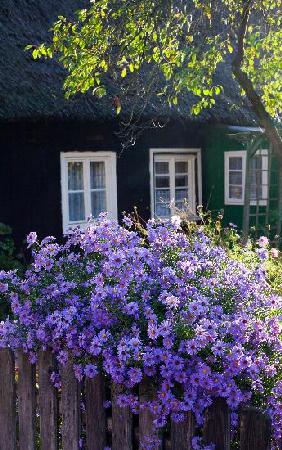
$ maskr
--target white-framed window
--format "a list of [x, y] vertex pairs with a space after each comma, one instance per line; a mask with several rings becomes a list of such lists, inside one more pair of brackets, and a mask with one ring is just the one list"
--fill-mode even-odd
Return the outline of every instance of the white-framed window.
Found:
[[65, 233], [71, 226], [86, 224], [89, 217], [97, 218], [101, 212], [107, 211], [112, 218], [117, 218], [117, 193], [116, 170], [116, 154], [113, 152], [61, 152], [61, 177], [62, 199], [63, 228]]
[[225, 159], [225, 204], [244, 204], [245, 189], [246, 155], [246, 151], [229, 151], [224, 153]]
[[[168, 218], [177, 213], [177, 211], [183, 209], [187, 204], [192, 213], [196, 214], [196, 189], [197, 187], [199, 200], [201, 203], [201, 156], [200, 149], [150, 149], [150, 165], [151, 187], [151, 207], [152, 217], [164, 219]], [[195, 169], [197, 161], [197, 184], [196, 181], [196, 174]]]
[[[243, 205], [245, 198], [246, 165], [246, 151], [229, 151], [224, 153], [225, 163], [225, 205]], [[268, 189], [268, 154], [267, 150], [258, 150], [254, 156], [250, 159], [250, 203], [253, 204], [265, 205], [267, 201]]]

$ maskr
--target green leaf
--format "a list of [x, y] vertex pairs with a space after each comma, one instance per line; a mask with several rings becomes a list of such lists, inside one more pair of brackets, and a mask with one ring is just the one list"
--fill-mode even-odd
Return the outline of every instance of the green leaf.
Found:
[[121, 72], [121, 77], [124, 78], [126, 77], [127, 71], [125, 67], [124, 67]]
[[230, 43], [229, 45], [228, 43], [227, 47], [230, 54], [233, 53], [233, 48]]

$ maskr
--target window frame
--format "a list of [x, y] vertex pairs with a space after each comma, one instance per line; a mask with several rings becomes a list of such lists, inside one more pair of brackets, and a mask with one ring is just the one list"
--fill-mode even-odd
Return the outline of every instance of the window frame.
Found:
[[[151, 218], [158, 218], [155, 214], [155, 182], [154, 163], [156, 159], [160, 160], [167, 161], [171, 158], [176, 159], [179, 157], [180, 160], [183, 156], [187, 157], [188, 161], [192, 159], [192, 164], [195, 163], [195, 159], [197, 162], [197, 176], [194, 168], [192, 171], [192, 208], [194, 213], [196, 214], [197, 201], [196, 196], [196, 186], [197, 184], [198, 202], [200, 206], [202, 203], [202, 173], [201, 150], [200, 148], [150, 148], [150, 159], [149, 163], [150, 175], [150, 184], [151, 214]], [[169, 177], [173, 176], [170, 169], [169, 169]], [[170, 190], [174, 189], [170, 184]], [[188, 162], [188, 171], [190, 171], [189, 164]], [[169, 162], [169, 168], [172, 165]], [[175, 179], [172, 185], [174, 186]]]
[[[91, 197], [90, 174], [90, 162], [105, 162], [105, 183], [107, 212], [112, 219], [117, 219], [117, 187], [116, 164], [116, 153], [108, 151], [69, 151], [60, 153], [61, 173], [61, 192], [63, 231], [65, 233], [73, 227], [78, 226], [85, 227], [87, 224], [87, 219], [91, 214]], [[83, 166], [83, 179], [85, 214], [85, 220], [81, 221], [69, 221], [69, 205], [68, 172], [68, 162], [82, 162]]]
[[[224, 191], [225, 205], [244, 205], [245, 199], [245, 190], [246, 168], [246, 150], [236, 150], [234, 151], [228, 151], [224, 152]], [[230, 170], [229, 169], [229, 160], [233, 157], [242, 157], [242, 198], [238, 199], [233, 198], [229, 197], [230, 176], [229, 175]]]
[[[245, 205], [245, 195], [246, 173], [246, 164], [247, 154], [246, 150], [236, 150], [232, 151], [228, 151], [224, 152], [224, 205]], [[229, 198], [229, 188], [230, 182], [229, 171], [229, 161], [230, 157], [242, 157], [242, 199]], [[250, 200], [250, 205], [255, 205], [264, 206], [267, 204], [268, 188], [268, 149], [259, 149], [254, 155], [262, 155], [262, 199], [258, 200]]]
[[262, 174], [262, 197], [259, 201], [255, 200], [250, 200], [250, 205], [255, 206], [258, 204], [260, 206], [265, 206], [267, 205], [268, 195], [268, 163], [269, 165], [268, 150], [266, 149], [258, 149], [255, 155], [261, 155], [262, 157], [262, 170], [261, 168]]

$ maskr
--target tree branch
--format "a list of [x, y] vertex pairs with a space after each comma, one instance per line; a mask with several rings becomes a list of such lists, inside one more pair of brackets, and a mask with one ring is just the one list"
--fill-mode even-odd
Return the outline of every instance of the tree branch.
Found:
[[242, 65], [244, 56], [244, 43], [251, 7], [254, 0], [247, 0], [243, 9], [242, 18], [238, 31], [237, 46], [237, 51], [232, 62], [232, 71], [237, 81], [243, 90], [244, 90], [247, 97], [252, 106], [252, 108], [258, 119], [259, 123], [265, 130], [265, 134], [272, 145], [274, 150], [282, 165], [282, 139], [270, 116], [267, 112], [260, 97], [257, 93], [252, 82], [247, 75], [242, 69]]

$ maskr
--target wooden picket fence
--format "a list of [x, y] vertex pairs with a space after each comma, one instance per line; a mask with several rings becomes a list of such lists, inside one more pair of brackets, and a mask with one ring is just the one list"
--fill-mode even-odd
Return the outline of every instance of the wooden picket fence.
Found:
[[[139, 443], [150, 433], [153, 418], [151, 412], [145, 408], [139, 415], [132, 415], [127, 407], [121, 408], [117, 406], [116, 397], [119, 391], [118, 386], [108, 387], [101, 375], [92, 380], [88, 378], [85, 383], [80, 383], [75, 379], [71, 364], [61, 369], [62, 386], [59, 392], [50, 381], [50, 374], [54, 369], [52, 354], [46, 351], [41, 353], [36, 367], [30, 364], [26, 356], [21, 352], [17, 352], [15, 369], [15, 355], [9, 349], [0, 349], [0, 450], [59, 450], [79, 450], [80, 446], [80, 437], [84, 436], [83, 448], [89, 450], [104, 450], [105, 446], [115, 450], [133, 450], [142, 448]], [[248, 409], [241, 412], [239, 437], [241, 450], [269, 450], [271, 427], [268, 417], [256, 409]], [[205, 442], [213, 442], [218, 450], [230, 450], [230, 416], [227, 406], [222, 400], [218, 400], [207, 412], [202, 434]], [[187, 414], [186, 422], [172, 423], [162, 437], [162, 444], [159, 450], [190, 450], [195, 428], [192, 414]], [[145, 381], [140, 385], [139, 396], [144, 400], [154, 397], [154, 389]], [[111, 398], [112, 406], [110, 410], [104, 410], [104, 400]]]

